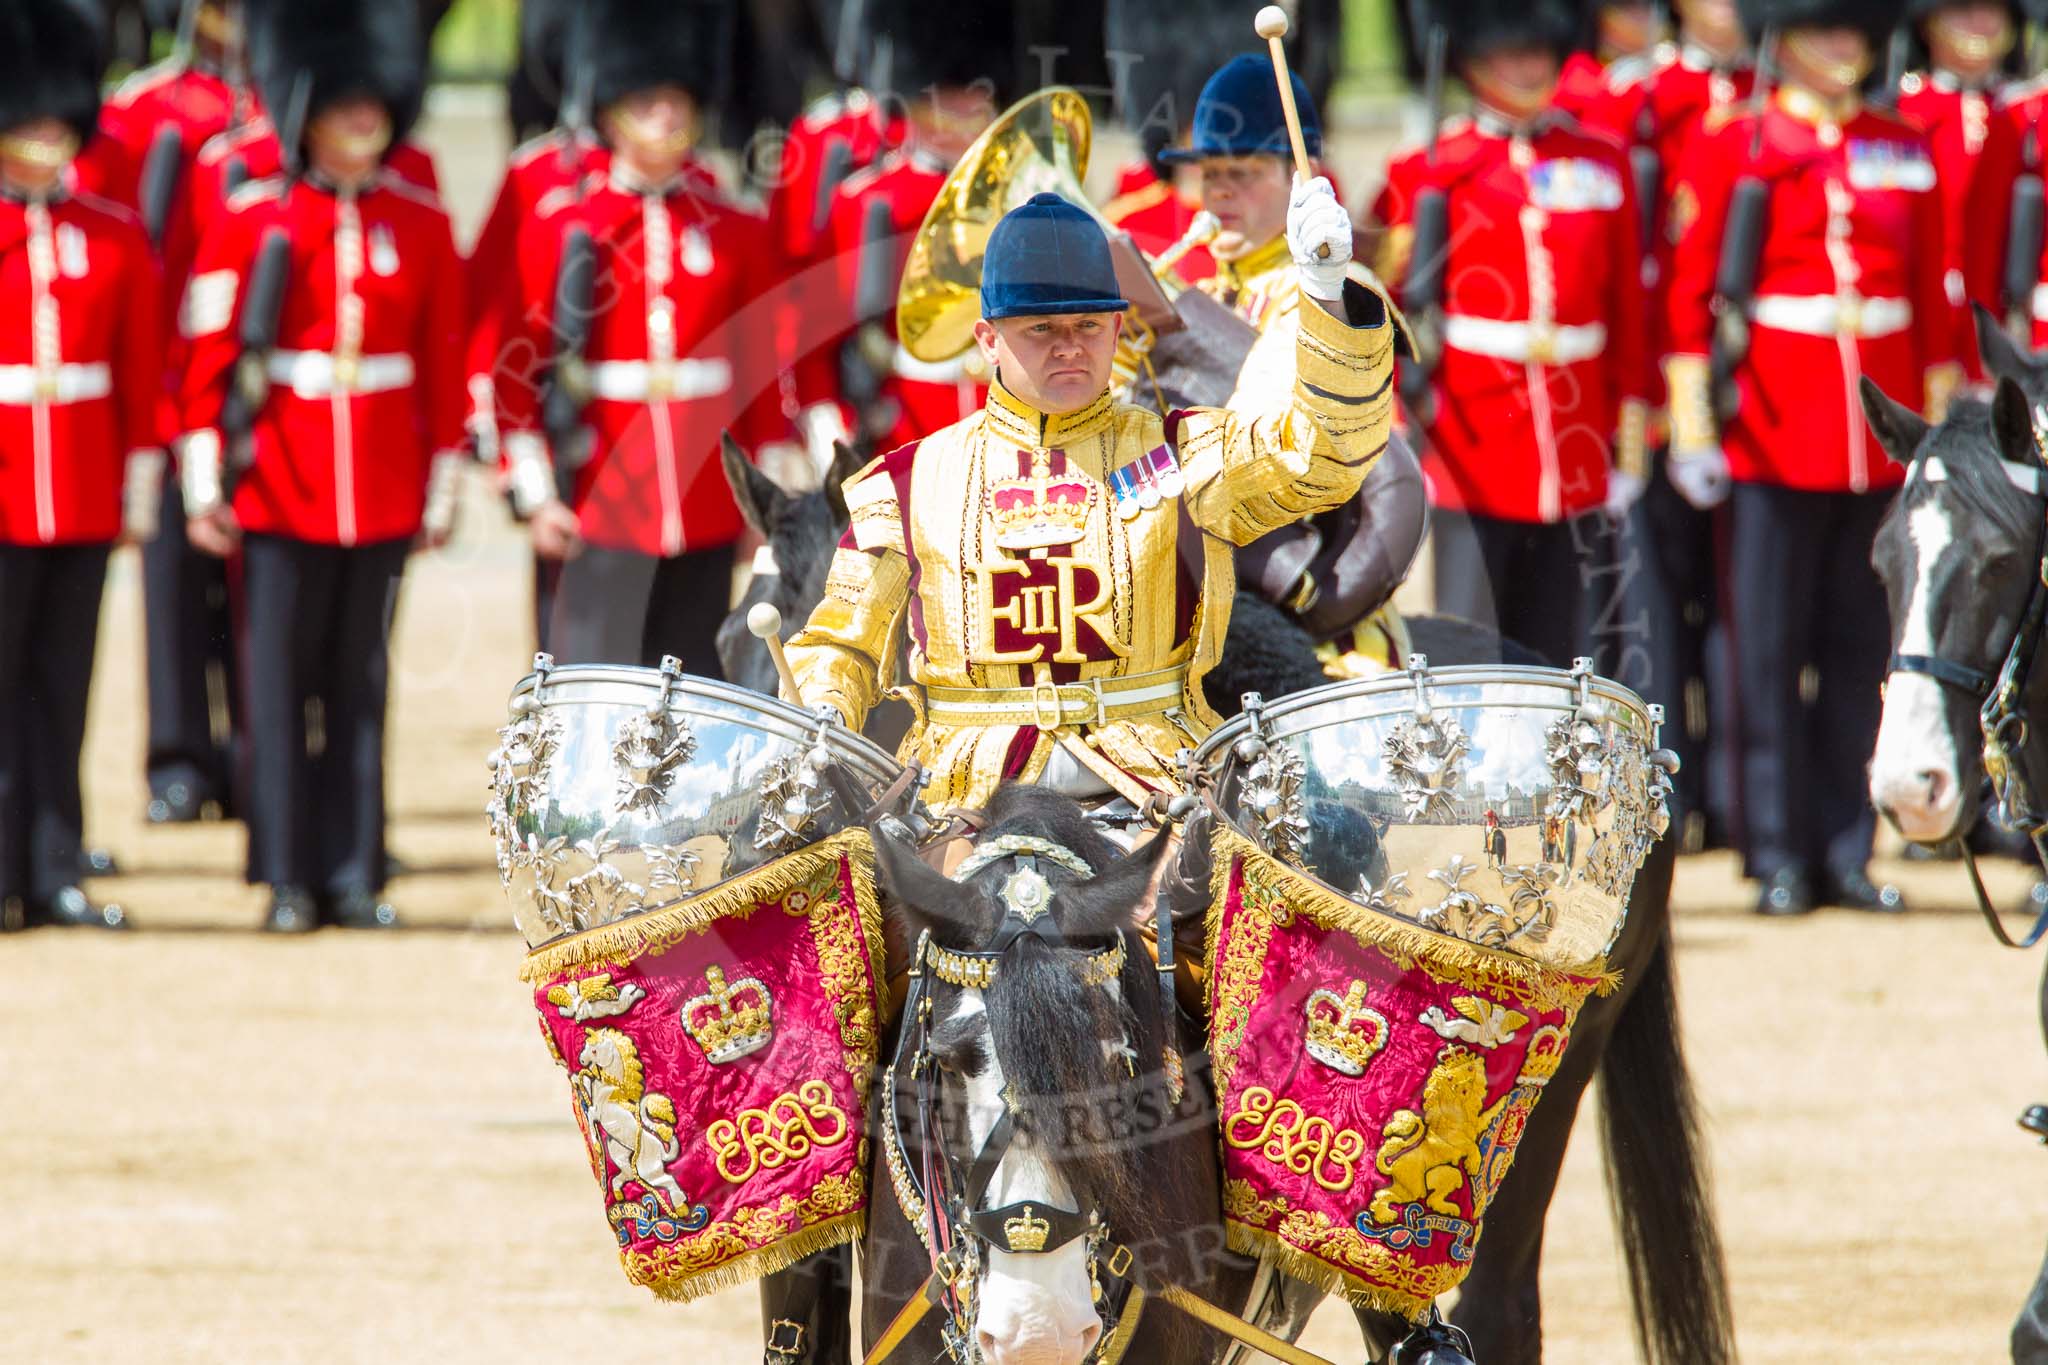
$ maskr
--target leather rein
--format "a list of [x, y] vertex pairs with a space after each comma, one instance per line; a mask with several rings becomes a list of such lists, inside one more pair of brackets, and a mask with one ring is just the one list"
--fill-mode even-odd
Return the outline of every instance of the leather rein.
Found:
[[[1983, 766], [1999, 806], [1995, 816], [2001, 825], [2027, 835], [2043, 868], [2048, 866], [2048, 818], [2037, 795], [2041, 789], [2024, 755], [2030, 732], [2023, 698], [2048, 621], [2048, 505], [2039, 517], [2034, 574], [2025, 606], [1997, 672], [1932, 655], [1892, 653], [1886, 673], [1916, 674], [1963, 693], [1978, 702]], [[2048, 934], [2048, 906], [2044, 906], [2023, 938], [2016, 940], [2008, 934], [1984, 884], [1965, 831], [1956, 836], [1980, 911], [1997, 940], [2009, 948], [2028, 949]], [[2015, 486], [2048, 504], [2042, 468], [2010, 465], [2006, 476]], [[1938, 456], [1930, 456], [1921, 462], [1921, 476], [1934, 483], [1947, 478]]]

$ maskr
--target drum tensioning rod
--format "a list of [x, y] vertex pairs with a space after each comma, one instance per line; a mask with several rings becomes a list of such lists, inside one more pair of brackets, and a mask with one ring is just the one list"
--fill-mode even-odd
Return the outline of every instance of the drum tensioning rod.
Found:
[[801, 707], [803, 700], [781, 640], [782, 616], [778, 609], [770, 603], [761, 602], [749, 609], [746, 620], [748, 630], [767, 647], [780, 680], [780, 685], [786, 699]]

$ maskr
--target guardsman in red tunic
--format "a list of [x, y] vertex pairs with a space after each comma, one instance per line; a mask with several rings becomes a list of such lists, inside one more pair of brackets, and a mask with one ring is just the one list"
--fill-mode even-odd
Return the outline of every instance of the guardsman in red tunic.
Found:
[[[1669, 479], [1651, 473], [1641, 499], [1630, 511], [1608, 589], [1620, 612], [1609, 618], [1619, 633], [1618, 649], [1601, 663], [1647, 698], [1664, 705], [1671, 722], [1664, 733], [1684, 759], [1675, 793], [1689, 844], [1713, 844], [1725, 838], [1725, 822], [1711, 818], [1708, 799], [1713, 725], [1732, 719], [1732, 690], [1707, 639], [1718, 621], [1719, 579], [1713, 515], [1691, 506]], [[1677, 0], [1675, 42], [1658, 46], [1649, 63], [1623, 63], [1610, 70], [1606, 92], [1587, 106], [1583, 120], [1622, 139], [1628, 146], [1638, 205], [1648, 237], [1644, 281], [1653, 358], [1666, 350], [1664, 289], [1669, 280], [1673, 225], [1667, 211], [1687, 145], [1708, 119], [1748, 98], [1754, 86], [1749, 54], [1734, 0]], [[1663, 468], [1662, 377], [1652, 374], [1652, 471]], [[1705, 688], [1708, 705], [1686, 705], [1689, 688]]]
[[1587, 4], [1586, 26], [1592, 47], [1571, 52], [1562, 65], [1552, 106], [1583, 121], [1616, 83], [1636, 79], [1654, 63], [1661, 37], [1657, 7], [1642, 0], [1622, 0], [1618, 3], [1593, 0]]
[[1643, 486], [1649, 365], [1642, 303], [1640, 226], [1625, 153], [1613, 138], [1584, 128], [1550, 104], [1560, 66], [1578, 31], [1575, 11], [1560, 1], [1447, 5], [1433, 15], [1448, 30], [1447, 63], [1474, 91], [1475, 114], [1449, 122], [1428, 148], [1396, 159], [1374, 209], [1383, 231], [1378, 273], [1397, 289], [1411, 281], [1417, 207], [1430, 192], [1443, 194], [1450, 224], [1441, 299], [1409, 299], [1440, 316], [1442, 347], [1426, 408], [1427, 470], [1434, 507], [1438, 608], [1487, 623], [1561, 664], [1589, 650], [1588, 574], [1595, 543], [1588, 513], [1624, 511]]
[[[168, 58], [131, 76], [106, 100], [98, 130], [78, 162], [79, 182], [137, 212], [157, 249], [164, 289], [164, 318], [174, 318], [197, 248], [188, 204], [197, 156], [204, 144], [250, 114], [253, 101], [234, 68], [241, 34], [224, 0], [155, 1], [161, 26], [177, 29], [182, 46]], [[228, 578], [224, 562], [196, 552], [181, 533], [156, 536], [142, 548], [148, 676], [147, 817], [153, 823], [190, 821], [229, 808], [234, 761], [228, 741], [235, 676]], [[164, 479], [159, 523], [172, 529], [184, 525], [184, 507], [177, 479]], [[179, 380], [176, 359], [167, 355], [161, 391], [168, 400]]]
[[[389, 170], [383, 158], [419, 114], [425, 57], [411, 0], [294, 0], [290, 6], [250, 16], [254, 80], [272, 108], [302, 88], [306, 131], [293, 134], [291, 174], [253, 181], [232, 195], [201, 249], [182, 312], [192, 340], [183, 400], [182, 468], [191, 539], [210, 554], [242, 553], [244, 685], [249, 769], [249, 880], [273, 888], [266, 928], [299, 932], [323, 923], [372, 928], [396, 919], [380, 896], [385, 874], [383, 755], [390, 623], [406, 559], [415, 543], [440, 544], [449, 530], [463, 462], [462, 280], [448, 217], [428, 193]], [[311, 757], [305, 717], [317, 697], [325, 745]]]
[[[1858, 91], [1900, 14], [1894, 6], [1838, 0], [1775, 0], [1742, 16], [1753, 38], [1771, 34], [1759, 59], [1783, 81], [1760, 114], [1747, 108], [1712, 121], [1688, 149], [1670, 210], [1679, 233], [1668, 297], [1671, 353], [1665, 363], [1672, 429], [1669, 475], [1697, 506], [1729, 501], [1730, 618], [1740, 709], [1740, 803], [1747, 871], [1763, 883], [1759, 912], [1797, 914], [1822, 903], [1891, 910], [1899, 897], [1866, 877], [1875, 819], [1865, 797], [1864, 770], [1875, 736], [1890, 629], [1882, 590], [1868, 563], [1876, 529], [1903, 474], [1876, 446], [1857, 395], [1862, 379], [1938, 418], [1960, 377], [1953, 316], [1943, 282], [1942, 209], [1930, 146], [1917, 127], [1862, 102]], [[1818, 699], [1802, 697], [1801, 677], [1817, 669]]]
[[825, 247], [836, 192], [846, 179], [903, 145], [910, 128], [900, 104], [856, 86], [817, 99], [805, 109], [784, 136], [765, 211], [783, 257], [797, 267], [814, 262]]
[[[654, 663], [665, 653], [680, 657], [687, 672], [719, 676], [713, 638], [729, 604], [733, 546], [744, 526], [718, 458], [722, 430], [753, 446], [782, 433], [774, 342], [779, 262], [760, 220], [733, 207], [686, 171], [686, 159], [719, 78], [717, 59], [729, 14], [712, 0], [680, 5], [647, 0], [611, 0], [589, 12], [591, 103], [612, 152], [607, 176], [583, 194], [558, 190], [521, 237], [522, 346], [539, 364], [526, 381], [501, 387], [498, 395], [515, 502], [526, 510], [536, 553], [564, 561], [549, 633], [550, 651], [564, 661]], [[595, 285], [586, 299], [562, 297], [586, 248]]]
[[98, 14], [86, 0], [9, 0], [0, 7], [0, 699], [0, 930], [36, 923], [120, 927], [121, 911], [93, 905], [78, 887], [83, 820], [79, 774], [103, 585], [111, 545], [153, 535], [163, 466], [160, 394], [162, 344], [159, 284], [149, 244], [136, 217], [121, 206], [66, 186], [66, 165], [94, 130], [103, 57]]
[[1954, 311], [1958, 353], [1972, 378], [1981, 378], [1968, 305], [1980, 304], [2002, 319], [2010, 306], [2032, 301], [2004, 299], [2004, 261], [2014, 182], [2022, 168], [2022, 136], [1997, 103], [2016, 57], [2023, 18], [2016, 3], [1976, 0], [1949, 3], [1909, 0], [1907, 18], [1920, 62], [1901, 79], [1897, 112], [1928, 136], [1944, 213], [1945, 287]]
[[903, 144], [842, 183], [833, 198], [820, 252], [796, 282], [805, 317], [796, 339], [795, 383], [799, 428], [812, 461], [821, 469], [829, 462], [833, 440], [852, 432], [883, 449], [917, 439], [980, 409], [987, 388], [972, 352], [945, 363], [919, 361], [897, 342], [894, 318], [896, 287], [916, 233], [951, 168], [995, 117], [1001, 89], [990, 69], [1000, 50], [985, 39], [986, 32], [1005, 31], [1007, 5], [978, 6], [976, 24], [933, 24], [928, 11], [913, 0], [878, 0], [868, 6], [871, 31], [891, 38], [890, 85], [905, 108], [907, 128]]

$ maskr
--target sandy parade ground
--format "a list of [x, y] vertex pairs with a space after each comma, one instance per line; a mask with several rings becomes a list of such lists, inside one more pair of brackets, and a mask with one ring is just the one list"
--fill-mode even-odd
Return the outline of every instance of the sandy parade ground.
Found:
[[[390, 888], [408, 930], [281, 941], [256, 934], [263, 894], [240, 883], [243, 836], [235, 824], [153, 829], [143, 823], [140, 583], [133, 551], [115, 556], [103, 626], [88, 757], [89, 835], [119, 856], [126, 874], [91, 887], [130, 910], [139, 931], [121, 936], [41, 931], [0, 941], [0, 1360], [41, 1362], [558, 1361], [590, 1357], [758, 1360], [752, 1289], [675, 1308], [623, 1280], [559, 1073], [539, 1046], [484, 823], [485, 755], [530, 652], [525, 544], [478, 480], [456, 546], [413, 563], [399, 612], [390, 736], [392, 844], [409, 872]], [[1684, 861], [1676, 890], [1686, 1042], [1701, 1091], [1745, 1360], [1995, 1362], [2048, 1239], [2048, 1154], [2012, 1124], [2023, 1105], [2048, 1098], [2048, 1069], [2035, 1016], [2041, 956], [2000, 950], [1980, 926], [1957, 866], [1880, 864], [1909, 891], [1915, 912], [1890, 919], [1827, 911], [1791, 924], [1759, 920], [1728, 856]], [[1566, 1363], [1634, 1359], [1592, 1124], [1582, 1123], [1550, 1222], [1545, 1277], [1548, 1359]], [[450, 189], [471, 221], [494, 172], [483, 139], [445, 118], [437, 130]], [[1349, 1317], [1327, 1307], [1304, 1344], [1342, 1361], [1359, 1359]], [[2017, 867], [1997, 866], [1994, 887], [2014, 902], [2025, 884]]]

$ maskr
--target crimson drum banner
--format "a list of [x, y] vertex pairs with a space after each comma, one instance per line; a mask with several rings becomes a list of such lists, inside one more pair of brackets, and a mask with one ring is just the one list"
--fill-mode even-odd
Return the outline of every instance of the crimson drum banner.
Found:
[[666, 1298], [686, 1300], [771, 1272], [860, 1234], [868, 1201], [867, 1104], [882, 1014], [883, 940], [867, 833], [852, 828], [679, 903], [634, 915], [542, 947], [528, 957], [521, 976], [532, 984], [544, 1042], [568, 1078], [574, 1112], [627, 1277]]
[[1366, 1307], [1418, 1317], [1468, 1272], [1487, 1206], [1507, 1172], [1529, 1116], [1561, 1061], [1577, 1012], [1589, 994], [1614, 986], [1601, 959], [1572, 972], [1442, 934], [1346, 900], [1220, 822], [1216, 830], [1216, 898], [1208, 929], [1211, 1040], [1225, 1176], [1224, 1210], [1229, 1244], [1238, 1251], [1272, 1256], [1291, 1274]]

